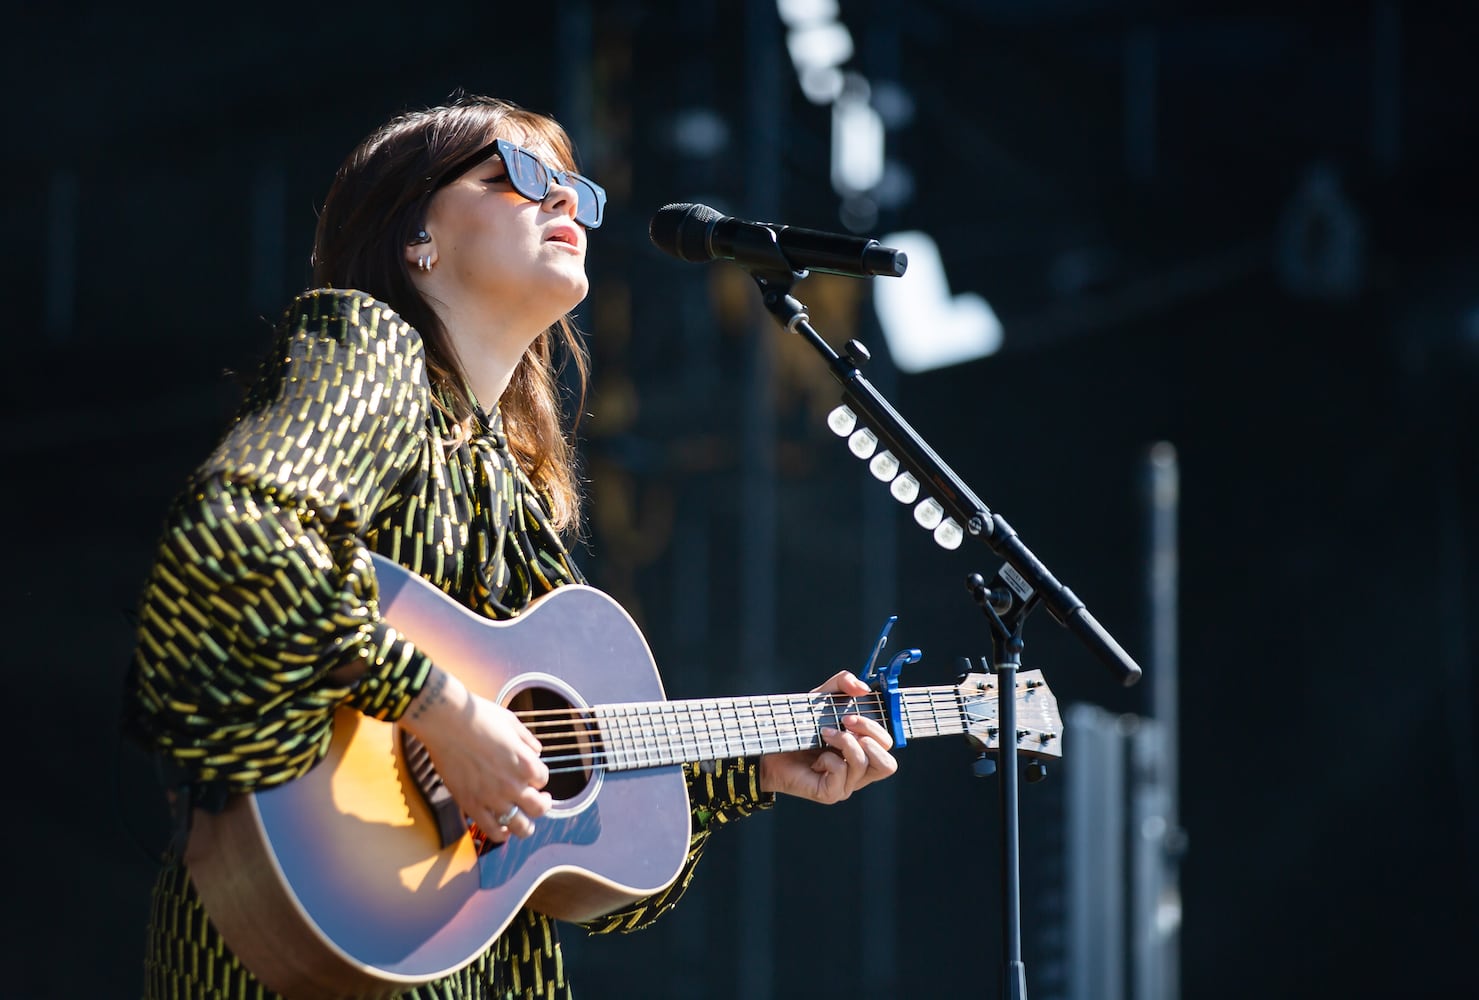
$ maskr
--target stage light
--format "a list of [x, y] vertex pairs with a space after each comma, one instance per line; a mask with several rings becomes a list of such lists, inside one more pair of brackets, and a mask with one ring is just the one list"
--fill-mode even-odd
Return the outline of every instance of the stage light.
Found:
[[964, 534], [959, 524], [952, 518], [945, 518], [934, 530], [933, 535], [935, 542], [949, 551], [957, 548], [962, 544]]
[[943, 513], [943, 508], [936, 500], [927, 497], [914, 508], [914, 518], [918, 524], [928, 530], [932, 530], [941, 524]]
[[919, 495], [919, 484], [916, 478], [908, 472], [904, 472], [890, 483], [890, 492], [900, 503], [911, 504]]
[[875, 455], [869, 463], [869, 469], [873, 476], [879, 480], [886, 483], [893, 480], [899, 469], [899, 461], [889, 450], [884, 450]]
[[847, 405], [839, 405], [828, 414], [827, 423], [829, 428], [840, 437], [846, 437], [851, 434], [857, 423], [855, 414]]
[[791, 29], [787, 35], [787, 48], [795, 68], [830, 67], [840, 67], [854, 55], [853, 39], [847, 28], [838, 21], [805, 24]]
[[854, 74], [845, 74], [845, 84], [842, 92], [832, 104], [832, 143], [831, 176], [834, 190], [846, 197], [871, 191], [882, 179], [884, 171], [885, 140], [882, 119], [869, 103], [869, 86], [863, 78]]

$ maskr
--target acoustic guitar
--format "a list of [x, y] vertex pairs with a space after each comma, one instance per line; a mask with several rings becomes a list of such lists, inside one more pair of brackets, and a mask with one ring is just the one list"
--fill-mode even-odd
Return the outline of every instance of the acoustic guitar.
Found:
[[[484, 619], [401, 566], [376, 555], [381, 613], [390, 623], [476, 694], [513, 708], [541, 742], [554, 804], [530, 838], [494, 845], [468, 824], [435, 775], [423, 748], [396, 727], [345, 708], [337, 713], [327, 756], [305, 776], [273, 788], [232, 797], [221, 813], [195, 812], [185, 860], [205, 907], [232, 950], [269, 988], [293, 998], [387, 997], [454, 972], [481, 954], [525, 904], [555, 919], [592, 920], [665, 888], [678, 876], [688, 849], [691, 815], [682, 763], [823, 747], [820, 731], [853, 711], [882, 721], [900, 747], [911, 739], [962, 734], [989, 750], [998, 748], [996, 677], [972, 673], [957, 685], [900, 689], [895, 682], [899, 661], [870, 697], [812, 694], [668, 701], [649, 647], [632, 618], [607, 594], [586, 585], [561, 586], [506, 623]], [[1061, 757], [1061, 719], [1039, 671], [1023, 671], [1016, 676], [1017, 746], [1026, 757]]]

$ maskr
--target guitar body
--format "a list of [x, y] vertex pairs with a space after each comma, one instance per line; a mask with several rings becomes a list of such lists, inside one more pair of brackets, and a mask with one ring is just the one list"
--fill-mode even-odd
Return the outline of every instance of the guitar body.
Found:
[[[871, 716], [893, 731], [897, 747], [911, 739], [962, 734], [987, 753], [998, 747], [998, 688], [990, 674], [967, 674], [954, 686], [897, 688], [898, 667], [919, 657], [917, 649], [897, 655], [866, 697], [821, 693], [666, 702], [656, 664], [636, 624], [613, 599], [589, 586], [562, 586], [507, 622], [492, 622], [458, 604], [421, 578], [376, 554], [381, 615], [441, 667], [455, 674], [476, 694], [512, 708], [541, 736], [554, 804], [529, 838], [494, 846], [469, 832], [418, 744], [407, 745], [397, 727], [344, 708], [335, 716], [328, 753], [308, 774], [273, 788], [235, 796], [219, 814], [196, 810], [184, 860], [211, 920], [234, 953], [266, 986], [293, 999], [384, 998], [455, 972], [483, 953], [525, 905], [556, 919], [591, 920], [668, 887], [682, 870], [689, 843], [690, 805], [680, 762], [822, 748], [822, 730], [850, 711]], [[1017, 671], [1014, 692], [1017, 752], [1028, 757], [1061, 757], [1062, 720], [1039, 671]], [[874, 673], [888, 628], [874, 650]]]
[[[450, 974], [479, 956], [524, 905], [566, 921], [592, 919], [667, 887], [681, 870], [689, 842], [689, 803], [681, 766], [619, 771], [596, 768], [551, 781], [554, 808], [537, 822], [534, 836], [480, 849], [471, 834], [443, 847], [438, 823], [410, 771], [396, 727], [345, 708], [336, 716], [329, 753], [309, 774], [271, 789], [235, 796], [219, 815], [196, 810], [185, 862], [212, 920], [237, 956], [270, 988], [292, 997], [383, 997]], [[542, 707], [664, 699], [661, 681], [646, 641], [625, 611], [602, 592], [586, 586], [565, 586], [537, 601], [513, 622], [492, 622], [462, 607], [396, 564], [375, 556], [383, 616], [474, 693], [503, 704], [534, 697]]]

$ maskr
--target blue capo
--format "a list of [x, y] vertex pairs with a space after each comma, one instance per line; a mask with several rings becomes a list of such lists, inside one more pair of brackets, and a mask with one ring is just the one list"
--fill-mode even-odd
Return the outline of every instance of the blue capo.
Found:
[[907, 745], [901, 713], [898, 683], [898, 677], [904, 665], [920, 661], [922, 656], [921, 651], [915, 648], [900, 651], [884, 666], [881, 661], [890, 631], [897, 620], [897, 616], [890, 616], [886, 621], [860, 676], [863, 681], [884, 695], [895, 749]]

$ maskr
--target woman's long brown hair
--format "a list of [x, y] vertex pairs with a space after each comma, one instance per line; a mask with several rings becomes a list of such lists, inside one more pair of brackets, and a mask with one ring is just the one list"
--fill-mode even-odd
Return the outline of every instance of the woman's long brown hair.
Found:
[[[412, 280], [404, 249], [422, 228], [433, 187], [450, 166], [499, 135], [547, 145], [561, 161], [560, 168], [575, 170], [573, 147], [566, 133], [554, 120], [505, 100], [460, 94], [445, 105], [399, 115], [365, 138], [340, 166], [319, 216], [312, 259], [315, 286], [360, 290], [387, 303], [421, 334], [437, 402], [454, 422], [466, 421], [474, 412], [467, 382], [445, 328]], [[557, 339], [578, 370], [577, 420], [588, 380], [588, 357], [572, 323], [567, 316], [539, 335], [516, 367], [500, 403], [510, 447], [533, 482], [549, 496], [552, 522], [562, 531], [579, 528], [580, 498], [573, 443], [563, 426], [555, 357]]]

